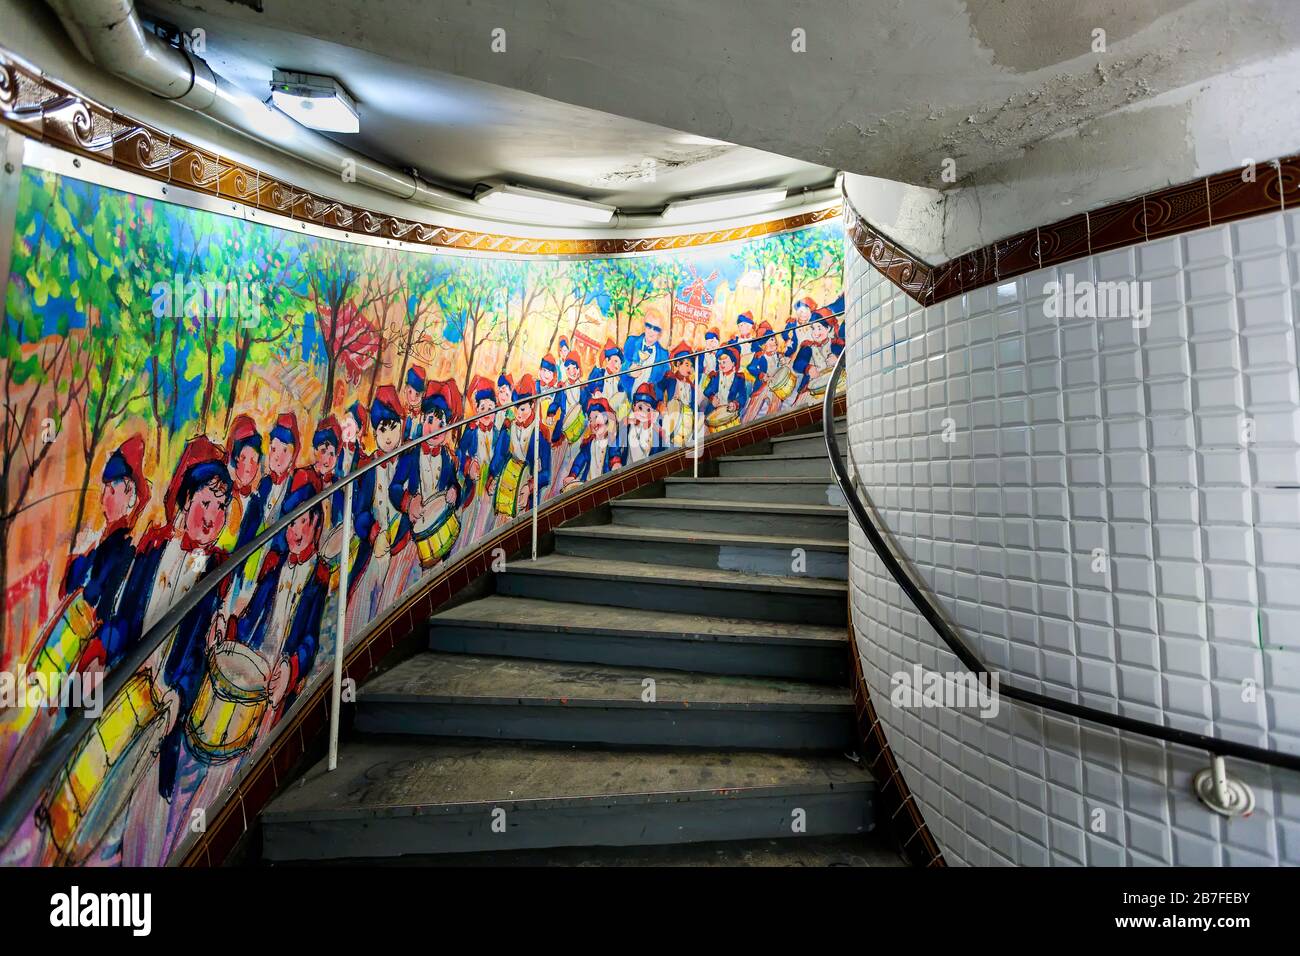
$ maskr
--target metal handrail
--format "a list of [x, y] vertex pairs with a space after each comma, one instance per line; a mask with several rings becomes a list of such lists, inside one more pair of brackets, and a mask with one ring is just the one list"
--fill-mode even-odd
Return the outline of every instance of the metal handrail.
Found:
[[[433, 433], [412, 438], [337, 480], [228, 555], [217, 572], [206, 576], [142, 635], [135, 648], [106, 675], [102, 692], [104, 701], [112, 701], [130, 679], [197, 604], [232, 573], [284, 531], [294, 521], [328, 499], [369, 472], [436, 437], [523, 404], [540, 402], [544, 398], [666, 365], [670, 365], [734, 347], [734, 343], [728, 343], [647, 364], [622, 369], [617, 373], [558, 387], [464, 418]], [[0, 848], [7, 844], [27, 813], [97, 722], [82, 710], [70, 716], [48, 737], [20, 779], [0, 798]], [[827, 316], [822, 316], [744, 341], [749, 344], [756, 344], [818, 323]], [[340, 546], [341, 589], [345, 588], [347, 565], [347, 543]], [[697, 378], [694, 384], [698, 406], [700, 383]], [[341, 641], [335, 651], [339, 656], [344, 649]], [[828, 314], [834, 317], [843, 316], [843, 310]], [[537, 506], [530, 509], [536, 519]], [[541, 417], [540, 406], [533, 415]], [[331, 723], [337, 719], [332, 708]], [[534, 498], [538, 488], [534, 477]]]
[[[837, 359], [824, 399], [823, 432], [834, 477], [855, 519], [881, 561], [920, 614], [967, 669], [990, 681], [998, 676], [984, 665], [976, 654], [963, 640], [894, 554], [853, 485], [840, 455], [834, 428], [832, 404], [838, 378], [843, 376], [846, 348]], [[1174, 728], [1104, 711], [1015, 687], [999, 680], [999, 694], [1007, 698], [1116, 729], [1142, 734], [1171, 743], [1206, 751], [1215, 759], [1230, 756], [1300, 772], [1300, 756]]]

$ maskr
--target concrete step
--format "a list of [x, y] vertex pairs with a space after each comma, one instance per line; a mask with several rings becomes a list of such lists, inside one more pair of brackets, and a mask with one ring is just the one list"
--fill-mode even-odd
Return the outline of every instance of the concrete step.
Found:
[[[893, 845], [888, 831], [877, 829], [869, 833], [848, 836], [802, 837], [795, 839], [765, 839], [728, 842], [621, 847], [574, 847], [457, 854], [413, 854], [392, 858], [362, 858], [338, 861], [297, 861], [300, 866], [356, 865], [398, 867], [736, 867], [745, 868], [768, 867], [905, 867], [909, 864]], [[294, 861], [285, 861], [281, 866], [295, 865]]]
[[734, 677], [623, 667], [427, 652], [407, 660], [367, 683], [359, 695], [355, 727], [360, 732], [631, 746], [846, 751], [854, 749], [852, 697], [848, 689], [768, 678]]
[[520, 561], [495, 577], [497, 593], [511, 596], [553, 600], [706, 615], [722, 612], [745, 618], [780, 622], [837, 625], [846, 622], [847, 583], [808, 577], [758, 575], [729, 570], [666, 566], [629, 561], [601, 560], [553, 553], [534, 561]]
[[831, 471], [827, 455], [824, 450], [820, 454], [732, 456], [724, 457], [718, 460], [719, 478], [747, 477], [777, 477], [790, 476], [831, 478]]
[[274, 800], [262, 814], [263, 858], [268, 861], [386, 857], [417, 854], [518, 850], [547, 847], [655, 845], [860, 834], [873, 829], [873, 784], [865, 767], [840, 755], [682, 750], [617, 750], [495, 743], [448, 742], [408, 737], [347, 740], [340, 749], [338, 769], [329, 773], [323, 760]]
[[673, 499], [702, 499], [720, 501], [748, 501], [756, 503], [782, 502], [787, 503], [827, 504], [846, 508], [846, 502], [839, 488], [829, 476], [823, 477], [715, 477], [707, 478], [673, 477], [666, 478], [664, 484], [666, 497]]
[[702, 532], [716, 531], [734, 533], [810, 536], [830, 540], [848, 540], [848, 509], [821, 504], [792, 504], [771, 502], [760, 505], [744, 501], [715, 501], [699, 499], [645, 498], [617, 500], [611, 503], [612, 522], [616, 526], [675, 529]]
[[491, 595], [436, 614], [430, 621], [429, 646], [432, 650], [580, 663], [683, 670], [714, 674], [766, 676], [845, 685], [848, 678], [848, 648], [844, 628], [786, 624], [733, 618], [641, 610], [631, 613], [618, 607]]
[[[819, 454], [825, 457], [826, 453], [825, 438], [819, 427], [816, 432], [811, 434], [797, 434], [777, 437], [770, 440], [770, 454], [777, 456]], [[838, 445], [843, 448], [847, 441], [847, 428], [837, 429], [836, 433]]]
[[678, 529], [652, 529], [605, 525], [556, 529], [555, 536], [555, 553], [606, 560], [617, 560], [632, 557], [641, 562], [679, 567], [715, 568], [763, 575], [800, 576], [843, 580], [847, 578], [848, 542], [810, 538], [712, 532], [691, 532]]

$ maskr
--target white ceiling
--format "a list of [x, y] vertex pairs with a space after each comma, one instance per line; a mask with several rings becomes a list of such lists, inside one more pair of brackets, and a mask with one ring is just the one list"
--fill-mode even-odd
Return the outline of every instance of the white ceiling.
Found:
[[[157, 16], [186, 31], [205, 30], [206, 60], [223, 77], [264, 99], [273, 68], [330, 74], [338, 78], [358, 101], [362, 129], [357, 135], [328, 134], [341, 143], [399, 168], [415, 168], [430, 181], [464, 187], [482, 182], [507, 181], [597, 199], [627, 210], [655, 210], [670, 199], [755, 186], [823, 187], [831, 184], [835, 171], [827, 167], [542, 97], [537, 95], [447, 73], [310, 35], [316, 27], [297, 32], [277, 28], [257, 17], [235, 18], [228, 9], [191, 10], [174, 3], [152, 3], [140, 10], [147, 21]], [[364, 7], [373, 14], [379, 4], [358, 2], [354, 14]]]

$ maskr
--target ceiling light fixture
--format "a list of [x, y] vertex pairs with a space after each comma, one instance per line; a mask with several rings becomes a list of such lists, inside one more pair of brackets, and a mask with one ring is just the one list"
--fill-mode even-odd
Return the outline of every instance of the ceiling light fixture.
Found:
[[723, 218], [764, 210], [787, 199], [788, 190], [782, 187], [708, 196], [669, 203], [665, 208], [662, 217], [665, 221], [698, 221], [709, 219]]
[[610, 222], [617, 211], [616, 207], [539, 190], [503, 184], [490, 187], [475, 197], [477, 202], [490, 208], [543, 218], [569, 219], [601, 224]]
[[355, 102], [338, 81], [329, 76], [277, 70], [272, 71], [271, 94], [275, 106], [301, 124], [313, 129], [330, 132], [355, 133], [359, 132], [359, 117]]

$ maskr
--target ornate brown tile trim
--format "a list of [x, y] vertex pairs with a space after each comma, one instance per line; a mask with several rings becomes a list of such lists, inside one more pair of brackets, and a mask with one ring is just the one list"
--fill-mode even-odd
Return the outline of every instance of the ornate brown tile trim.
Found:
[[[309, 749], [314, 737], [328, 727], [328, 697], [333, 684], [323, 679], [297, 710], [291, 720], [246, 773], [221, 806], [210, 814], [212, 823], [185, 852], [181, 866], [219, 866]], [[344, 663], [344, 674], [360, 683], [403, 638], [470, 583], [490, 570], [495, 550], [500, 547], [509, 555], [523, 550], [531, 541], [531, 525], [525, 520], [505, 528], [477, 545], [387, 614], [360, 642], [349, 650]], [[620, 469], [542, 508], [538, 515], [539, 536], [578, 515], [640, 487], [656, 482], [691, 465], [684, 450], [655, 456], [635, 466]], [[713, 435], [703, 441], [702, 460], [720, 457], [743, 445], [782, 435], [821, 421], [823, 407], [818, 403]], [[846, 396], [837, 396], [834, 409], [836, 416], [846, 413]]]
[[1300, 207], [1300, 154], [1256, 165], [1253, 170], [1235, 169], [1171, 186], [1010, 236], [937, 266], [924, 262], [868, 224], [846, 199], [844, 206], [846, 232], [858, 252], [890, 281], [921, 304], [932, 305], [974, 289], [1049, 266], [1095, 254], [1253, 216]]
[[304, 190], [115, 111], [80, 94], [0, 49], [0, 121], [23, 135], [133, 173], [331, 229], [429, 246], [512, 255], [607, 255], [668, 251], [742, 240], [797, 229], [836, 218], [842, 213], [839, 205], [765, 222], [688, 234], [636, 238], [546, 239], [494, 234], [402, 218], [358, 208]]
[[889, 745], [866, 684], [856, 643], [850, 603], [848, 632], [851, 661], [851, 677], [861, 758], [878, 784], [875, 816], [878, 824], [890, 826], [903, 853], [913, 865], [924, 867], [946, 867], [946, 862], [940, 849], [923, 817]]

